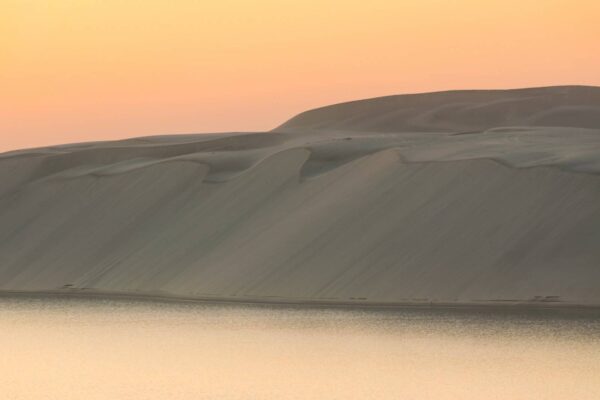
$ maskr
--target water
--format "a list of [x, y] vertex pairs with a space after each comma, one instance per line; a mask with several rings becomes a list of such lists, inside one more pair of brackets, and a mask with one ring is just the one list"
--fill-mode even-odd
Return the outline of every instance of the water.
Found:
[[297, 399], [478, 399], [561, 399], [600, 400], [600, 318], [529, 312], [525, 314], [441, 310], [363, 311], [164, 303], [145, 301], [49, 298], [0, 298], [0, 394], [2, 399]]

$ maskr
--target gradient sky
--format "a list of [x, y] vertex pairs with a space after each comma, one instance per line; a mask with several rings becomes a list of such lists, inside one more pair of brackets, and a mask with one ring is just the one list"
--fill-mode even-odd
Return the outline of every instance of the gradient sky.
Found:
[[156, 134], [270, 129], [302, 110], [341, 101], [392, 94], [462, 88], [502, 88], [567, 84], [600, 85], [600, 0], [335, 0], [251, 0], [169, 0], [1, 0], [0, 21], [0, 151], [51, 144]]

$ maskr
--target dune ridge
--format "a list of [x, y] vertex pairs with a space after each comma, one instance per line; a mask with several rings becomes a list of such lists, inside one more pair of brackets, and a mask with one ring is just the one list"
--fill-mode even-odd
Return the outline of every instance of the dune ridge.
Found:
[[165, 136], [59, 146], [0, 154], [0, 290], [38, 292], [58, 291], [157, 294], [186, 298], [249, 299], [368, 304], [421, 303], [454, 303], [600, 305], [600, 87], [558, 87], [504, 91], [468, 91], [399, 96], [335, 105], [301, 114], [271, 132]]
[[503, 126], [563, 126], [585, 128], [600, 128], [600, 88], [585, 86], [563, 86], [505, 90], [463, 90], [390, 96], [356, 101], [328, 106], [304, 112], [281, 125], [277, 130], [314, 129], [334, 129], [356, 131], [387, 132], [412, 131], [425, 132], [443, 132], [480, 131]]

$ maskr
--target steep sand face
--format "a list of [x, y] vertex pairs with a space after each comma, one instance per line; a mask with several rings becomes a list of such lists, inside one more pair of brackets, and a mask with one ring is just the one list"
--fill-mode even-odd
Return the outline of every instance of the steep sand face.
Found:
[[[600, 126], [583, 128], [566, 118], [552, 127], [533, 126], [490, 128], [471, 134], [425, 132], [354, 132], [349, 130], [297, 128], [294, 119], [275, 132], [142, 138], [124, 141], [82, 144], [0, 154], [0, 290], [36, 291], [89, 289], [198, 297], [300, 301], [309, 300], [349, 302], [453, 302], [538, 301], [600, 306]], [[474, 92], [471, 102], [491, 94]], [[567, 89], [595, 94], [596, 88]], [[577, 107], [597, 107], [594, 101]]]

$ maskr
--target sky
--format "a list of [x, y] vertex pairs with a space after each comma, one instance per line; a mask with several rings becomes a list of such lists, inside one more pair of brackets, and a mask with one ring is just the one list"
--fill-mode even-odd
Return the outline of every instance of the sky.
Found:
[[270, 130], [301, 111], [324, 105], [357, 99], [394, 94], [456, 89], [505, 88], [575, 84], [600, 85], [600, 0], [317, 0], [135, 0], [0, 0], [0, 151], [64, 143], [161, 134]]

